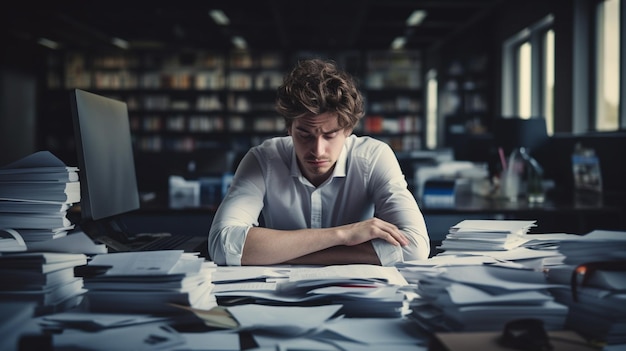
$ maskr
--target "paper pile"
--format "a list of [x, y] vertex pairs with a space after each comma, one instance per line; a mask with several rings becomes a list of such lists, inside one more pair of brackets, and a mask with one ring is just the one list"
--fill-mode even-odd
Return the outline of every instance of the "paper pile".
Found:
[[568, 307], [554, 301], [547, 288], [552, 287], [546, 281], [542, 272], [488, 265], [472, 265], [468, 266], [448, 266], [435, 276], [423, 276], [418, 285], [417, 293], [420, 297], [412, 300], [410, 317], [427, 330], [433, 332], [460, 331], [500, 331], [507, 322], [518, 319], [533, 318], [542, 320], [547, 330], [558, 330], [563, 328]]
[[451, 251], [491, 250], [495, 251], [508, 250], [520, 246], [526, 241], [524, 235], [534, 226], [536, 221], [520, 220], [464, 220], [450, 228], [448, 233], [439, 247], [441, 250]]
[[552, 289], [553, 294], [559, 302], [569, 306], [569, 312], [566, 323], [567, 327], [595, 341], [611, 344], [621, 344], [626, 343], [626, 232], [600, 230], [596, 230], [584, 235], [575, 237], [561, 242], [558, 249], [565, 257], [562, 266], [551, 267], [548, 271], [548, 281], [559, 284], [557, 288]]
[[80, 202], [80, 184], [78, 176], [78, 167], [68, 167], [59, 159], [48, 151], [40, 151], [10, 164], [0, 168], [0, 229], [13, 229], [21, 235], [26, 243], [52, 239], [66, 235], [69, 230], [73, 229], [74, 225], [68, 217], [68, 211], [73, 204]]
[[96, 312], [135, 313], [167, 313], [182, 312], [185, 310], [174, 305], [178, 305], [207, 310], [217, 305], [212, 292], [211, 273], [215, 268], [214, 263], [206, 261], [196, 253], [186, 253], [181, 250], [165, 250], [163, 251], [151, 251], [112, 253], [96, 255], [89, 263], [85, 275], [85, 286], [88, 290], [86, 297], [89, 310]]
[[36, 314], [44, 314], [61, 311], [77, 306], [82, 301], [82, 295], [86, 292], [83, 288], [83, 279], [75, 276], [74, 271], [75, 267], [85, 265], [88, 258], [83, 254], [21, 252], [0, 255], [0, 279], [3, 283], [0, 288], [0, 298], [4, 301], [29, 301], [37, 303]]
[[[336, 304], [342, 306], [341, 313], [351, 317], [399, 317], [406, 299], [403, 290], [408, 284], [396, 268], [353, 264], [355, 265], [335, 265], [311, 268], [303, 267], [275, 270], [261, 268], [254, 270], [248, 266], [243, 270], [230, 267], [220, 271], [216, 277], [214, 293], [223, 304], [230, 304], [230, 300], [241, 303], [242, 299], [249, 303], [291, 306], [311, 302], [318, 304]], [[225, 276], [224, 271], [231, 272]]]

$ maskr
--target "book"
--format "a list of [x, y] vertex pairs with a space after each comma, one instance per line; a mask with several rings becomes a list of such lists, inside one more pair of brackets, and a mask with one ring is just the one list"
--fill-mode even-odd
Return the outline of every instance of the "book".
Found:
[[49, 287], [70, 282], [74, 280], [76, 276], [74, 271], [75, 267], [68, 267], [47, 273], [45, 273], [21, 269], [2, 269], [0, 272], [0, 279], [4, 282], [0, 290], [15, 290], [21, 288], [34, 288]]
[[532, 220], [463, 220], [450, 228], [448, 233], [438, 248], [448, 251], [470, 251], [474, 250], [485, 251], [491, 250], [496, 251], [500, 251], [509, 250], [520, 246], [530, 239], [525, 236], [531, 227], [535, 226], [536, 221]]
[[60, 203], [76, 203], [80, 202], [80, 182], [2, 182], [0, 185], [0, 199], [7, 200], [15, 200], [50, 201]]
[[14, 170], [0, 171], [0, 183], [9, 182], [26, 182], [24, 181], [33, 182], [74, 182], [79, 181], [78, 169], [75, 167], [66, 167], [64, 169], [53, 167], [42, 167], [38, 168], [33, 168]]
[[15, 228], [38, 229], [51, 229], [66, 228], [74, 224], [67, 216], [67, 213], [62, 212], [46, 213], [8, 213], [0, 213], [0, 228]]
[[150, 290], [151, 291], [137, 290], [113, 290], [107, 289], [99, 290], [90, 288], [85, 296], [89, 305], [90, 311], [101, 312], [136, 313], [168, 313], [177, 311], [184, 312], [184, 309], [173, 307], [172, 305], [180, 305], [203, 309], [207, 307], [212, 307], [217, 304], [215, 298], [211, 293], [213, 284], [206, 281], [192, 288], [186, 289]]
[[0, 270], [9, 269], [20, 269], [27, 270], [32, 272], [47, 273], [61, 269], [83, 265], [87, 264], [87, 255], [79, 253], [61, 253], [39, 252], [20, 252], [16, 253], [5, 253], [0, 256]]
[[211, 273], [215, 266], [213, 262], [206, 262], [195, 253], [186, 253], [181, 250], [164, 250], [160, 251], [120, 252], [95, 255], [86, 267], [94, 269], [93, 274], [89, 274], [84, 277], [85, 287], [89, 290], [85, 297], [91, 311], [108, 312], [139, 313], [161, 313], [182, 312], [185, 310], [171, 305], [174, 304], [204, 309], [216, 306], [216, 300], [212, 293], [213, 284], [210, 280]]
[[0, 213], [10, 212], [11, 213], [66, 213], [70, 209], [72, 205], [67, 203], [50, 202], [40, 201], [22, 201], [0, 200]]
[[75, 278], [68, 282], [50, 286], [43, 285], [35, 288], [31, 287], [13, 290], [0, 290], [0, 299], [5, 300], [32, 301], [36, 302], [40, 305], [56, 305], [73, 296], [87, 292], [83, 288], [83, 278]]
[[38, 242], [61, 238], [67, 236], [68, 232], [74, 229], [75, 225], [73, 224], [69, 226], [62, 228], [51, 228], [37, 229], [25, 228], [13, 229], [19, 233], [27, 244], [28, 245], [34, 242]]
[[39, 151], [0, 168], [0, 199], [18, 201], [22, 200], [29, 201], [45, 201], [61, 203], [78, 203], [80, 199], [80, 185], [77, 167], [68, 167], [58, 158], [48, 151]]

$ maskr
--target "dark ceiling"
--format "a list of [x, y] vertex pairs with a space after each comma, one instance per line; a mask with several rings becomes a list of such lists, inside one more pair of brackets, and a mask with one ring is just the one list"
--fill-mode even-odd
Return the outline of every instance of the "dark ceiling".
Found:
[[[316, 50], [387, 49], [395, 37], [405, 35], [408, 39], [406, 47], [410, 49], [430, 48], [441, 43], [489, 13], [500, 0], [329, 0], [304, 1], [288, 0], [168, 1], [158, 0], [149, 2], [121, 1], [49, 1], [34, 5], [27, 0], [3, 5], [3, 32], [13, 40], [35, 42], [40, 36], [52, 40], [67, 48], [95, 49], [111, 47], [111, 38], [118, 37], [128, 41], [133, 49], [157, 47], [174, 49], [182, 48], [222, 49], [232, 47], [230, 39], [234, 34], [243, 37], [251, 49]], [[419, 27], [408, 28], [405, 23], [410, 14], [417, 9], [427, 10], [428, 15]], [[220, 9], [231, 19], [228, 26], [217, 26], [207, 13], [212, 9]]]

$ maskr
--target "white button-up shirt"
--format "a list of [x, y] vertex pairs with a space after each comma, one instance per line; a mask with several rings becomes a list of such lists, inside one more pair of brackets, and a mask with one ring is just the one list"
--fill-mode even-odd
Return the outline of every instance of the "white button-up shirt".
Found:
[[247, 233], [252, 226], [258, 226], [261, 218], [264, 227], [280, 230], [294, 230], [308, 228], [329, 228], [357, 222], [376, 217], [394, 224], [407, 236], [410, 245], [395, 246], [381, 239], [373, 239], [372, 244], [382, 264], [388, 266], [399, 262], [429, 258], [430, 244], [424, 219], [413, 196], [407, 187], [407, 183], [394, 153], [388, 145], [376, 139], [352, 135], [347, 138], [331, 177], [318, 187], [313, 186], [303, 175], [298, 167], [291, 136], [272, 138], [251, 149], [241, 161], [226, 195], [214, 217], [209, 234], [209, 254], [215, 263], [223, 265], [241, 265], [241, 257]]

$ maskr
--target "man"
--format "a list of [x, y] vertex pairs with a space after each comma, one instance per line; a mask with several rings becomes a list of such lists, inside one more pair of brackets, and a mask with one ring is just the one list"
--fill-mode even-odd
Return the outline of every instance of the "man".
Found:
[[[338, 69], [332, 61], [312, 59], [302, 61], [287, 75], [278, 90], [276, 110], [285, 118], [288, 136], [270, 139], [251, 149], [240, 162], [228, 192], [215, 215], [209, 234], [209, 254], [216, 264], [227, 265], [314, 264], [319, 265], [364, 263], [369, 264], [390, 265], [407, 260], [427, 259], [430, 249], [429, 240], [424, 220], [415, 200], [409, 190], [394, 153], [387, 144], [369, 137], [357, 137], [351, 133], [364, 114], [363, 99], [350, 75]], [[260, 227], [259, 218], [265, 223]]]

